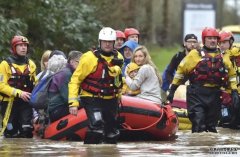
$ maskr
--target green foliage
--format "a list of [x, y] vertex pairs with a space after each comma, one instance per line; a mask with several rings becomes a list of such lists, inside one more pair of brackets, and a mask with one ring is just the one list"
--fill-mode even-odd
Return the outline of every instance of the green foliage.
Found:
[[[186, 1], [172, 0], [114, 0], [30, 0], [23, 0], [19, 1], [13, 0], [0, 0], [0, 54], [1, 56], [9, 54], [10, 45], [10, 41], [13, 35], [18, 34], [24, 35], [29, 39], [31, 52], [32, 56], [36, 62], [40, 59], [44, 50], [51, 49], [49, 50], [58, 49], [67, 52], [74, 49], [79, 50], [84, 52], [93, 46], [97, 46], [97, 35], [101, 26], [110, 26], [115, 29], [123, 30], [127, 27], [136, 27], [140, 32], [140, 43], [145, 45], [151, 43], [157, 44], [163, 46], [170, 46], [176, 43], [181, 44], [182, 40], [182, 4]], [[218, 0], [217, 3], [218, 10], [217, 17], [218, 25], [225, 25], [235, 23], [239, 23], [239, 17], [237, 14], [237, 7], [232, 8], [224, 3], [227, 0]], [[153, 53], [154, 57], [152, 58], [159, 58], [161, 63], [166, 61], [168, 59], [163, 59], [158, 55], [160, 51], [168, 57], [171, 53], [165, 53], [163, 49], [160, 49], [158, 53]], [[173, 49], [166, 49], [166, 51], [177, 51]], [[162, 65], [159, 69], [163, 69]], [[207, 2], [209, 0], [203, 0]], [[198, 0], [190, 0], [194, 1]]]
[[20, 18], [10, 19], [6, 19], [2, 16], [0, 14], [0, 26], [1, 24], [0, 31], [0, 47], [1, 57], [8, 55], [10, 51], [10, 40], [15, 34], [19, 34], [20, 35], [24, 33], [26, 33], [27, 27], [28, 26], [19, 19]]
[[146, 47], [149, 49], [149, 50], [151, 57], [153, 61], [156, 65], [158, 68], [160, 72], [164, 72], [163, 71], [165, 68], [169, 63], [174, 54], [175, 54], [180, 50], [180, 46], [178, 45], [174, 45], [170, 47], [161, 47], [154, 45], [150, 45]]
[[101, 24], [93, 15], [95, 7], [86, 4], [81, 0], [37, 0], [33, 1], [25, 0], [20, 1], [10, 0], [6, 1], [0, 0], [0, 12], [2, 16], [0, 16], [0, 25], [1, 23], [0, 34], [1, 37], [0, 42], [0, 51], [7, 51], [10, 47], [9, 43], [13, 35], [20, 33], [28, 38], [30, 42], [31, 50], [34, 54], [34, 58], [39, 60], [41, 57], [43, 51], [47, 49], [53, 50], [54, 49], [58, 49], [63, 51], [67, 53], [71, 50], [76, 50], [85, 51], [92, 46], [97, 44], [97, 35], [100, 29]]

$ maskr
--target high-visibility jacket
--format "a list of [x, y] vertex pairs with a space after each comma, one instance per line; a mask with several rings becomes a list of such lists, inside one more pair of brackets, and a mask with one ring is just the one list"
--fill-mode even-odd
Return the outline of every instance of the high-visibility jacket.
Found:
[[[76, 69], [73, 74], [69, 83], [69, 98], [68, 96], [70, 106], [79, 106], [78, 98], [79, 94], [79, 92], [81, 97], [98, 97], [98, 94], [95, 94], [80, 88], [85, 79], [92, 75], [95, 73], [98, 67], [99, 63], [99, 59], [92, 51], [88, 51], [81, 56], [78, 67]], [[121, 75], [121, 69], [118, 65], [113, 66], [112, 67], [111, 62], [114, 57], [114, 55], [109, 56], [105, 56], [101, 54], [100, 54], [102, 59], [104, 59], [108, 65], [108, 73], [109, 75], [115, 77], [114, 82], [116, 86], [118, 86], [116, 83], [122, 84], [119, 82]], [[111, 99], [120, 95], [120, 91], [118, 94], [109, 96], [104, 96], [101, 98], [106, 99]], [[123, 59], [123, 56], [118, 52], [116, 52], [119, 59]], [[121, 88], [121, 86], [118, 87]]]
[[15, 59], [11, 59], [11, 57], [6, 58], [8, 59], [2, 61], [0, 65], [0, 101], [8, 101], [9, 97], [12, 96], [16, 97], [21, 95], [22, 91], [31, 92], [35, 84], [36, 80], [36, 66], [34, 62], [30, 59], [25, 58], [27, 59], [25, 63], [21, 63], [19, 62]]
[[[81, 89], [86, 91], [95, 95], [102, 96], [114, 96], [119, 93], [119, 86], [116, 86], [114, 80], [115, 82], [115, 78], [113, 76], [109, 75], [109, 67], [115, 66], [110, 62], [110, 64], [104, 59], [101, 56], [99, 51], [97, 50], [93, 52], [96, 57], [98, 58], [98, 62], [96, 70], [92, 73], [87, 76], [83, 81], [81, 85]], [[121, 78], [120, 76], [119, 81], [123, 82], [120, 80]], [[118, 54], [116, 53], [115, 53], [116, 55]], [[121, 87], [121, 84], [120, 85]]]
[[240, 48], [236, 47], [234, 47], [228, 50], [226, 50], [226, 53], [228, 53], [231, 61], [235, 70], [237, 75], [237, 79], [238, 93], [240, 93]]
[[218, 54], [213, 57], [207, 53], [203, 51], [200, 52], [202, 58], [195, 68], [189, 75], [189, 77], [190, 83], [205, 84], [205, 83], [214, 84], [218, 84], [219, 86], [226, 87], [228, 86], [228, 71], [225, 67], [224, 63], [223, 62], [223, 54], [221, 53]]
[[[181, 62], [178, 67], [178, 69], [174, 77], [172, 84], [179, 85], [181, 84], [185, 76], [191, 77], [191, 73], [194, 71], [197, 66], [197, 65], [202, 59], [202, 55], [199, 54], [199, 51], [195, 50], [190, 51], [190, 52]], [[227, 71], [228, 79], [227, 81], [231, 89], [237, 89], [236, 74], [236, 73], [231, 62], [228, 54], [225, 54], [221, 57], [223, 57], [223, 63]], [[202, 85], [208, 87], [220, 87], [222, 86], [218, 83], [209, 83], [207, 82], [202, 84]], [[220, 51], [216, 51], [218, 52], [212, 52], [207, 54], [211, 56], [214, 57], [220, 54]]]

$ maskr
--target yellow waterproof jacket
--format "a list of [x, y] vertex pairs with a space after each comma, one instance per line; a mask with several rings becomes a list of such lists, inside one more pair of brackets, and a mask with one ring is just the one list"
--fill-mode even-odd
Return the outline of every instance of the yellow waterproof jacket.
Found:
[[[78, 97], [80, 91], [80, 97], [94, 97], [96, 96], [84, 90], [79, 91], [81, 86], [81, 84], [88, 75], [96, 71], [96, 70], [98, 63], [98, 59], [94, 54], [92, 51], [88, 51], [81, 56], [78, 67], [77, 67], [72, 76], [68, 86], [69, 90], [69, 98], [68, 96], [70, 107], [74, 106], [77, 107], [79, 106]], [[109, 74], [110, 75], [115, 77], [119, 77], [121, 73], [121, 68], [118, 66], [113, 66], [108, 68], [110, 69]], [[109, 64], [114, 57], [115, 56], [109, 56], [109, 57], [101, 55], [101, 57], [107, 61]], [[102, 98], [105, 99], [111, 99], [114, 97], [112, 96], [106, 96]], [[118, 51], [118, 57], [119, 59], [123, 59], [123, 57]]]
[[[195, 68], [202, 58], [202, 57], [197, 50], [193, 49], [195, 50], [190, 51], [190, 53], [181, 61], [179, 65], [176, 73], [173, 80], [172, 84], [179, 85], [182, 83], [184, 76], [188, 76]], [[231, 90], [232, 89], [237, 89], [236, 74], [236, 73], [231, 62], [228, 54], [224, 54], [223, 57], [223, 62], [225, 66], [225, 67], [228, 71], [229, 82]], [[202, 86], [211, 87], [215, 87], [220, 85], [214, 84], [205, 84]], [[217, 52], [215, 53], [207, 53], [210, 55], [213, 57], [214, 57], [220, 53], [221, 52]]]
[[122, 91], [122, 95], [136, 96], [137, 95], [141, 93], [140, 89], [136, 90], [132, 90], [128, 87], [126, 83], [125, 78], [123, 78], [123, 84]]
[[[140, 92], [140, 89], [135, 90], [131, 90], [126, 83], [125, 78], [126, 77], [123, 77], [123, 81], [122, 94], [123, 95], [135, 96], [139, 94], [140, 94], [141, 90]], [[139, 67], [136, 63], [132, 62], [130, 62], [126, 67], [126, 69], [125, 69], [128, 75], [130, 75], [130, 73], [136, 70], [139, 70], [140, 69], [140, 65]]]
[[[0, 65], [0, 93], [0, 101], [8, 101], [10, 96], [16, 97], [21, 95], [22, 91], [22, 90], [12, 87], [8, 84], [8, 80], [9, 80], [12, 74], [12, 72], [9, 63], [5, 60], [3, 60]], [[25, 69], [29, 66], [30, 76], [30, 81], [32, 81], [34, 85], [36, 82], [36, 66], [34, 62], [30, 59], [29, 58], [28, 64], [25, 64], [19, 65], [15, 63], [12, 63], [12, 66], [17, 69], [18, 69], [23, 73]], [[1, 94], [5, 94], [3, 95], [1, 95]]]
[[[232, 49], [228, 50], [226, 50], [226, 52], [229, 56], [231, 61], [232, 61], [233, 66], [237, 74], [237, 79], [238, 89], [238, 93], [240, 93], [240, 88], [239, 83], [240, 85], [240, 68], [239, 64], [240, 58], [240, 48], [238, 47], [233, 47]], [[236, 59], [238, 60], [236, 63]]]

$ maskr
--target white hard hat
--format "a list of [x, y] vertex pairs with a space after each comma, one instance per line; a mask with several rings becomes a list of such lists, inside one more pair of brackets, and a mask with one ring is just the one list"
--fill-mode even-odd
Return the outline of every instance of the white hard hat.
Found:
[[115, 41], [116, 39], [116, 31], [113, 29], [109, 27], [104, 27], [104, 29], [103, 27], [99, 33], [99, 38], [97, 39], [101, 40], [110, 41]]

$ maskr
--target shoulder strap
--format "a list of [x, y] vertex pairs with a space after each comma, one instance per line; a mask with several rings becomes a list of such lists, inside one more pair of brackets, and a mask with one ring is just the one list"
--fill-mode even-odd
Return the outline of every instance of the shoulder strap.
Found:
[[97, 50], [92, 51], [95, 56], [99, 59], [101, 58], [101, 56], [99, 50], [100, 49], [95, 49]]
[[11, 56], [7, 57], [5, 60], [8, 64], [10, 68], [12, 74], [16, 73], [16, 70], [12, 64], [14, 61]]
[[114, 58], [118, 58], [118, 52], [115, 48], [113, 51]]
[[14, 62], [12, 58], [10, 57], [8, 57], [4, 59], [9, 65], [13, 63]]
[[40, 76], [39, 79], [39, 81], [44, 77], [47, 72], [47, 70], [44, 70]]

